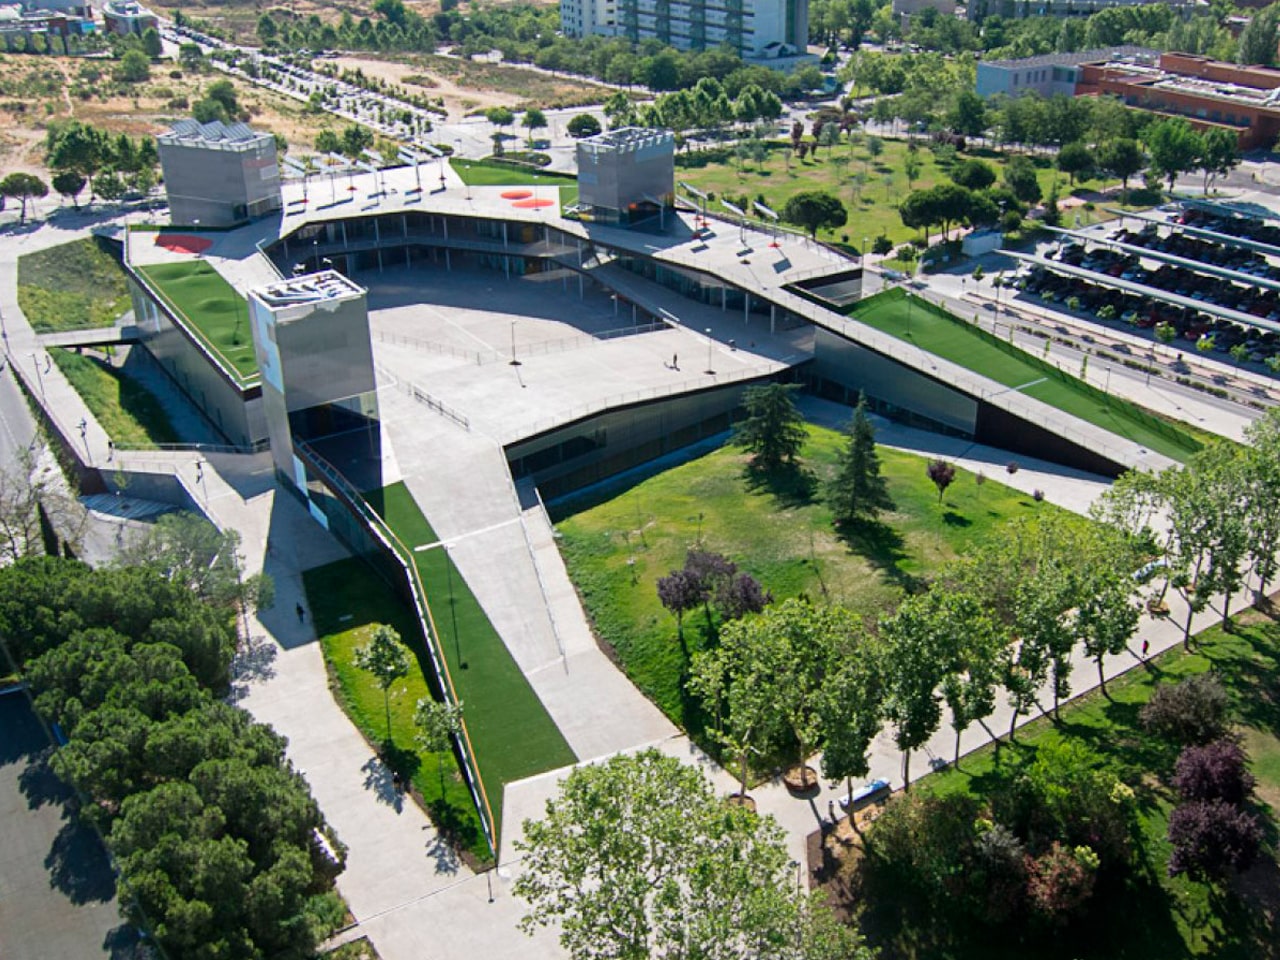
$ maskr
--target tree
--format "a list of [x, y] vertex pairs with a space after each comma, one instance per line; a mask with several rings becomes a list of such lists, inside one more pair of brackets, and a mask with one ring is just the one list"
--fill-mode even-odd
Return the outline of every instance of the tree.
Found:
[[21, 205], [20, 212], [20, 222], [25, 223], [28, 201], [45, 197], [48, 192], [48, 187], [45, 182], [35, 175], [24, 172], [13, 172], [4, 177], [0, 182], [0, 196], [10, 199], [18, 199]]
[[1151, 158], [1151, 168], [1155, 174], [1167, 180], [1168, 188], [1172, 192], [1177, 176], [1195, 169], [1197, 160], [1202, 152], [1202, 139], [1187, 120], [1177, 117], [1170, 117], [1151, 123], [1146, 129], [1144, 135]]
[[206, 98], [219, 103], [224, 109], [228, 117], [236, 117], [241, 114], [242, 109], [239, 103], [236, 89], [230, 80], [222, 79], [209, 85], [205, 93]]
[[341, 152], [342, 146], [342, 141], [336, 132], [330, 129], [326, 128], [320, 131], [316, 136], [315, 141], [315, 148], [319, 153], [326, 154], [336, 154]]
[[910, 785], [909, 764], [911, 752], [926, 743], [938, 727], [941, 718], [940, 701], [937, 690], [947, 667], [946, 637], [952, 635], [949, 613], [942, 601], [942, 592], [932, 590], [926, 593], [906, 597], [892, 616], [881, 622], [880, 629], [885, 667], [884, 682], [884, 715], [894, 728], [894, 743], [903, 754], [902, 771], [904, 789]]
[[789, 198], [780, 214], [784, 221], [798, 225], [807, 230], [811, 238], [815, 237], [819, 228], [837, 229], [847, 223], [848, 213], [843, 203], [836, 197], [824, 191], [804, 191]]
[[153, 60], [158, 59], [163, 54], [163, 47], [159, 33], [154, 27], [149, 27], [143, 33], [141, 39], [143, 52]]
[[1131, 598], [1133, 583], [1124, 562], [1133, 556], [1126, 543], [1115, 538], [1104, 537], [1085, 553], [1078, 590], [1079, 602], [1074, 611], [1074, 630], [1083, 643], [1087, 654], [1096, 661], [1100, 688], [1106, 694], [1103, 659], [1123, 652], [1138, 626], [1139, 610]]
[[1162, 683], [1157, 686], [1150, 699], [1140, 710], [1140, 721], [1147, 731], [1183, 744], [1204, 744], [1221, 737], [1227, 728], [1227, 719], [1230, 701], [1226, 690], [1213, 673], [1204, 673], [1188, 677], [1176, 683]]
[[520, 925], [529, 934], [539, 927], [558, 927], [560, 943], [574, 960], [693, 956], [716, 960], [754, 956], [778, 956], [778, 944], [788, 944], [787, 955], [800, 960], [871, 960], [860, 940], [833, 923], [825, 909], [794, 889], [794, 875], [777, 824], [715, 798], [701, 771], [650, 750], [575, 769], [563, 782], [540, 820], [527, 820], [517, 848], [523, 854], [523, 870], [513, 889], [529, 905]]
[[869, 774], [868, 750], [880, 730], [883, 718], [884, 666], [882, 651], [859, 622], [854, 621], [835, 651], [835, 662], [827, 672], [817, 704], [818, 716], [823, 744], [821, 767], [823, 776], [834, 780], [845, 779], [851, 813], [853, 780]]
[[600, 122], [596, 117], [590, 114], [584, 113], [573, 117], [566, 126], [570, 136], [576, 139], [598, 135], [602, 129]]
[[343, 155], [352, 160], [357, 159], [374, 144], [374, 134], [366, 127], [355, 122], [345, 127], [341, 136], [341, 151]]
[[1177, 328], [1172, 324], [1167, 322], [1163, 322], [1156, 325], [1153, 331], [1156, 339], [1166, 346], [1172, 343], [1176, 339], [1177, 333]]
[[736, 428], [735, 441], [751, 452], [753, 469], [768, 473], [785, 466], [794, 466], [807, 436], [803, 420], [792, 399], [797, 386], [793, 384], [772, 383], [767, 385], [748, 387], [743, 394], [743, 403], [747, 416]]
[[256, 34], [261, 43], [265, 46], [270, 47], [275, 41], [279, 33], [276, 23], [270, 14], [264, 13], [259, 18], [256, 27]]
[[1172, 784], [1184, 801], [1207, 801], [1220, 800], [1237, 805], [1245, 803], [1252, 793], [1256, 780], [1248, 768], [1248, 758], [1238, 742], [1232, 739], [1221, 739], [1202, 745], [1189, 745], [1182, 750], [1176, 762]]
[[1140, 146], [1136, 140], [1125, 138], [1106, 141], [1098, 149], [1098, 167], [1121, 178], [1124, 203], [1128, 200], [1128, 180], [1145, 167], [1146, 159]]
[[1244, 454], [1244, 514], [1250, 572], [1258, 578], [1254, 596], [1260, 600], [1276, 572], [1276, 555], [1280, 539], [1280, 413], [1272, 408], [1245, 429], [1245, 438], [1248, 444]]
[[463, 705], [438, 702], [428, 696], [417, 700], [413, 717], [416, 742], [421, 749], [436, 754], [438, 775], [442, 795], [444, 790], [443, 765], [443, 754], [451, 748], [453, 738], [461, 732], [462, 726]]
[[909, 151], [904, 158], [903, 165], [903, 169], [904, 175], [907, 181], [909, 191], [913, 190], [914, 180], [919, 177], [921, 170], [921, 164], [918, 156], [914, 153]]
[[1062, 146], [1058, 153], [1056, 162], [1059, 170], [1064, 173], [1068, 174], [1071, 186], [1075, 185], [1077, 177], [1086, 178], [1095, 169], [1095, 158], [1093, 152], [1086, 144], [1076, 141]]
[[[19, 451], [14, 463], [0, 464], [0, 567], [12, 564], [24, 557], [49, 553], [56, 556], [61, 552], [61, 540], [75, 549], [79, 548], [88, 516], [67, 489], [59, 471], [51, 463], [39, 463], [31, 452], [24, 448]], [[53, 537], [45, 536], [45, 523]]]
[[390, 626], [380, 624], [374, 627], [370, 642], [354, 650], [354, 662], [357, 667], [372, 674], [384, 695], [388, 742], [392, 737], [389, 704], [389, 689], [398, 680], [408, 674], [410, 666], [410, 654], [408, 649], [401, 641], [398, 633]]
[[1231, 130], [1214, 127], [1200, 134], [1201, 147], [1196, 162], [1204, 174], [1203, 191], [1206, 195], [1211, 185], [1218, 177], [1226, 175], [1240, 163], [1242, 159], [1237, 135]]
[[508, 108], [501, 106], [497, 106], [486, 109], [484, 114], [487, 121], [495, 127], [495, 142], [500, 142], [503, 128], [512, 124], [515, 118], [513, 112]]
[[828, 486], [827, 497], [836, 525], [852, 525], [862, 521], [873, 522], [881, 510], [891, 509], [893, 505], [881, 471], [875, 443], [874, 429], [866, 413], [865, 395], [861, 395], [846, 432], [848, 439], [837, 465], [837, 473]]
[[1060, 225], [1062, 220], [1061, 211], [1059, 205], [1059, 194], [1056, 184], [1051, 187], [1044, 205], [1043, 221], [1046, 225], [1055, 227]]
[[1019, 154], [1010, 159], [1003, 172], [1003, 180], [1019, 201], [1029, 204], [1035, 204], [1040, 201], [1042, 194], [1034, 165], [1030, 159]]
[[526, 110], [522, 119], [522, 125], [529, 131], [528, 144], [529, 148], [533, 149], [534, 135], [537, 130], [547, 128], [547, 122], [546, 117], [542, 110], [535, 108], [531, 108]]
[[1275, 66], [1277, 51], [1277, 29], [1280, 24], [1280, 8], [1273, 4], [1255, 13], [1240, 35], [1236, 61], [1243, 65]]
[[948, 115], [947, 123], [953, 132], [968, 137], [981, 137], [988, 126], [986, 101], [973, 90], [964, 89], [957, 94]]
[[939, 503], [941, 503], [946, 489], [951, 485], [956, 475], [956, 469], [954, 465], [942, 459], [933, 459], [927, 466], [926, 471], [929, 478], [934, 484], [938, 490], [939, 498]]
[[670, 575], [658, 579], [657, 584], [658, 597], [664, 608], [674, 615], [677, 620], [678, 636], [683, 644], [683, 614], [705, 602], [707, 594], [701, 578], [687, 569], [671, 570]]
[[78, 209], [78, 196], [86, 184], [86, 178], [81, 174], [73, 170], [63, 170], [55, 173], [52, 179], [52, 185], [54, 190], [64, 197], [71, 198], [76, 209]]
[[1247, 869], [1256, 859], [1263, 837], [1262, 827], [1254, 815], [1239, 807], [1221, 800], [1187, 802], [1176, 807], [1169, 816], [1168, 838], [1173, 848], [1168, 867], [1170, 877], [1185, 874], [1196, 880], [1221, 880], [1233, 872]]
[[1041, 918], [1055, 925], [1064, 925], [1071, 914], [1079, 910], [1092, 896], [1099, 859], [1088, 846], [1081, 846], [1071, 849], [1054, 840], [1047, 851], [1038, 857], [1027, 857], [1027, 887], [1030, 906]]
[[993, 712], [999, 675], [1000, 659], [1005, 643], [1004, 633], [977, 596], [961, 591], [935, 589], [937, 593], [939, 642], [947, 659], [941, 683], [942, 696], [950, 711], [952, 727], [955, 732], [954, 761], [958, 766], [963, 732], [972, 724], [983, 720]]
[[150, 77], [150, 62], [146, 53], [138, 49], [131, 49], [125, 52], [116, 68], [115, 73], [119, 80], [128, 83], [138, 83], [147, 81]]
[[950, 175], [953, 182], [960, 186], [973, 191], [983, 190], [993, 185], [996, 180], [996, 172], [990, 165], [979, 159], [970, 159], [954, 165]]

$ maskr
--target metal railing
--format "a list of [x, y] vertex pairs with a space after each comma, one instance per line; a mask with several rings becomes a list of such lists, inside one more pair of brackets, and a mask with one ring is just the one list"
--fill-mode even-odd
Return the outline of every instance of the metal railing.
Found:
[[397, 379], [394, 384], [396, 388], [401, 390], [412, 398], [457, 424], [469, 432], [471, 431], [471, 425], [469, 417], [427, 392], [410, 381]]
[[[455, 707], [462, 707], [443, 650], [425, 589], [412, 551], [406, 547], [383, 518], [370, 508], [359, 491], [326, 460], [302, 440], [295, 439], [295, 448], [330, 486], [331, 491], [363, 522], [370, 533], [378, 540], [401, 567], [411, 592], [418, 621], [424, 636], [426, 649], [443, 696]], [[469, 735], [465, 715], [461, 715], [455, 740], [463, 760], [463, 770], [485, 833], [486, 840], [495, 859], [497, 855], [496, 838], [492, 812]]]
[[446, 344], [405, 335], [378, 331], [375, 335], [379, 341], [395, 345], [406, 346], [411, 348], [441, 355], [453, 356], [480, 364], [485, 362], [486, 353], [491, 355], [490, 360], [502, 359], [502, 355], [495, 350], [485, 352], [466, 350]]

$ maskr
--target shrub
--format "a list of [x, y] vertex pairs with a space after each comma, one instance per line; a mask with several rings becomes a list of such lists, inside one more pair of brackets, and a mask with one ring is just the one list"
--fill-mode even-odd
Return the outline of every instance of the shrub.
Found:
[[893, 248], [892, 242], [886, 235], [882, 234], [874, 239], [872, 249], [874, 254], [883, 256], [891, 252]]
[[1054, 840], [1047, 852], [1036, 858], [1028, 857], [1026, 862], [1028, 902], [1038, 917], [1054, 925], [1061, 926], [1088, 901], [1093, 891], [1099, 860], [1089, 847], [1081, 846], [1071, 849]]
[[1229, 704], [1227, 692], [1213, 674], [1205, 673], [1187, 678], [1175, 684], [1162, 684], [1157, 687], [1148, 703], [1141, 709], [1140, 720], [1147, 731], [1182, 744], [1204, 744], [1220, 738], [1225, 731], [1227, 712]]
[[1020, 468], [1018, 461], [1010, 461], [1006, 466], [1007, 473], [1012, 476], [1018, 472]]
[[1075, 311], [1080, 310], [1081, 304], [1079, 297], [1073, 295], [1067, 298], [1066, 305], [1070, 310]]
[[956, 888], [967, 876], [966, 864], [976, 838], [981, 810], [977, 799], [961, 794], [940, 796], [912, 793], [896, 798], [890, 802], [867, 837], [869, 880], [874, 884], [884, 883], [884, 890], [899, 889], [919, 897], [932, 906], [948, 911], [963, 912], [963, 907], [955, 896]]
[[1174, 809], [1169, 819], [1168, 838], [1173, 847], [1168, 868], [1170, 876], [1185, 874], [1196, 880], [1221, 879], [1231, 872], [1246, 869], [1256, 858], [1262, 839], [1262, 829], [1256, 817], [1239, 807], [1222, 800], [1188, 802]]
[[1116, 316], [1116, 309], [1114, 305], [1108, 303], [1101, 306], [1096, 314], [1097, 318], [1101, 320], [1113, 320]]
[[1239, 744], [1232, 739], [1222, 739], [1203, 745], [1192, 745], [1185, 747], [1176, 761], [1173, 784], [1184, 801], [1204, 801], [1221, 800], [1234, 804], [1242, 804], [1251, 793], [1256, 781], [1247, 768], [1247, 756]]

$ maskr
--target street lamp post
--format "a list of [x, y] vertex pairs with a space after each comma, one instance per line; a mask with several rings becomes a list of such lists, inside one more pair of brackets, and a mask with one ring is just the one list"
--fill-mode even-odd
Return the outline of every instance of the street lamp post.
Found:
[[707, 338], [707, 366], [705, 371], [707, 375], [714, 375], [715, 371], [712, 364], [712, 352], [713, 348], [712, 329], [707, 327], [705, 331]]
[[30, 355], [34, 366], [42, 396], [45, 394], [42, 376], [40, 369], [37, 353], [33, 352]]
[[516, 352], [516, 347], [515, 330], [516, 322], [513, 318], [510, 323], [510, 331], [511, 359], [508, 365], [519, 366], [521, 362], [517, 359]]

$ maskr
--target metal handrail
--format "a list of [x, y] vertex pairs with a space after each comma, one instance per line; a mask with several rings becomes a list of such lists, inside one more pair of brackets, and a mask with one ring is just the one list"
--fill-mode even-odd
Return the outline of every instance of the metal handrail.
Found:
[[[370, 508], [358, 490], [318, 453], [302, 440], [295, 438], [295, 446], [332, 486], [334, 490], [365, 523], [370, 531], [394, 556], [403, 569], [413, 597], [419, 624], [426, 638], [426, 647], [443, 693], [454, 707], [461, 706], [443, 650], [427, 596], [414, 556], [384, 520]], [[492, 811], [475, 758], [475, 752], [469, 736], [465, 715], [460, 715], [458, 732], [455, 736], [464, 759], [464, 770], [491, 852], [496, 860], [497, 852]]]

